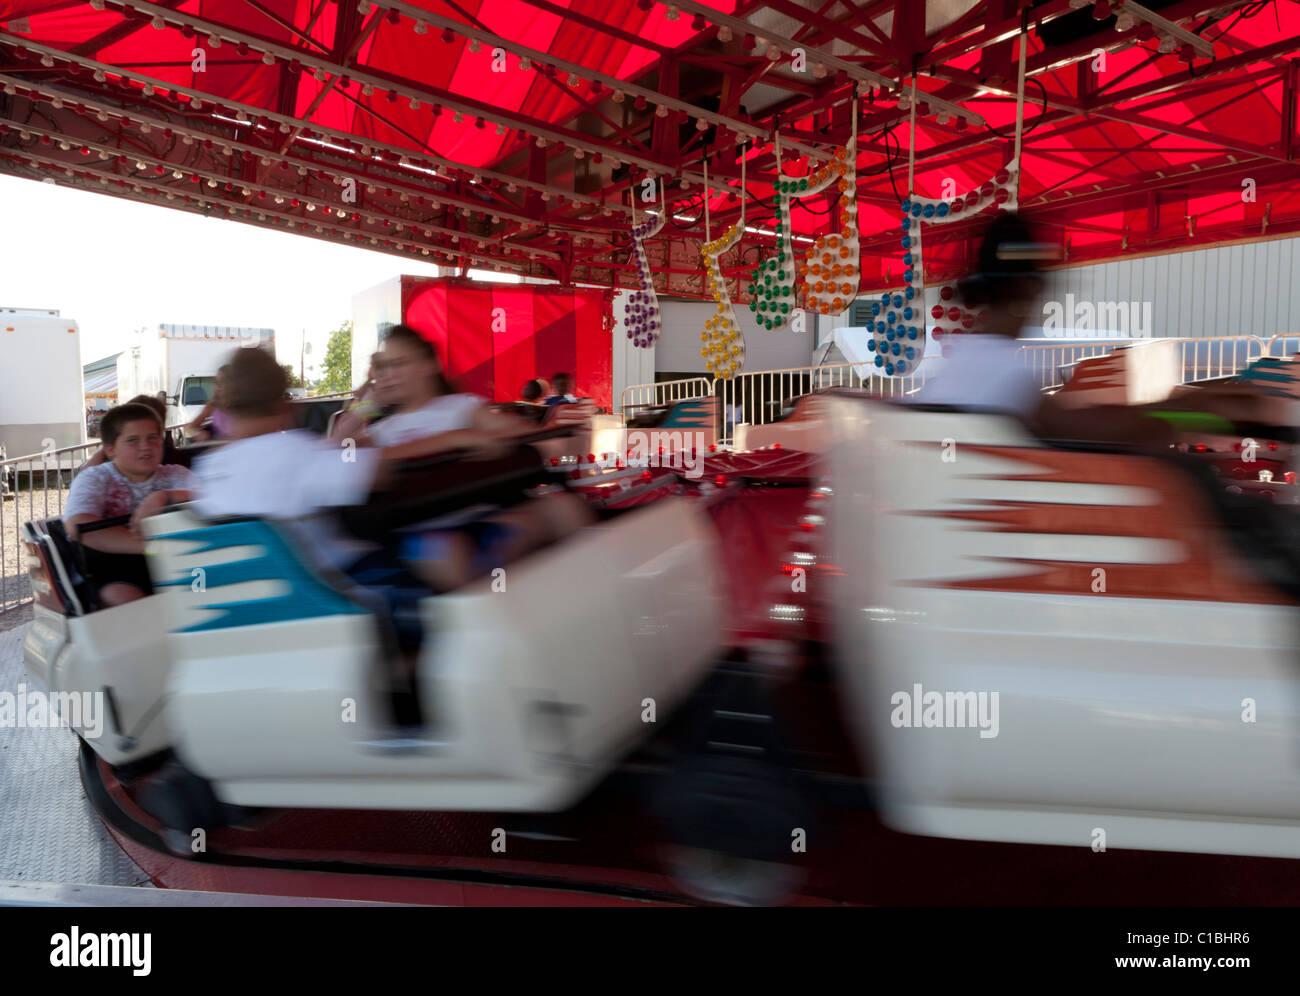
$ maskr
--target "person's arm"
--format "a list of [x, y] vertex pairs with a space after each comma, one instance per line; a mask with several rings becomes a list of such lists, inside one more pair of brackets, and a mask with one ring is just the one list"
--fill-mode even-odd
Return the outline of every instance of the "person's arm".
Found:
[[[129, 532], [141, 542], [141, 553], [143, 549], [143, 536], [140, 524], [141, 520], [157, 513], [167, 506], [193, 500], [194, 494], [191, 490], [175, 489], [153, 491], [139, 504], [133, 513], [129, 527]], [[105, 534], [114, 530], [104, 530]]]
[[335, 419], [329, 438], [334, 441], [341, 441], [345, 439], [353, 439], [360, 445], [369, 445], [366, 431], [372, 418], [363, 410], [352, 408], [341, 411]]
[[475, 410], [471, 423], [471, 428], [499, 440], [509, 441], [518, 436], [530, 434], [538, 430], [536, 424], [530, 421], [525, 421], [501, 411], [495, 410], [489, 405], [483, 404]]
[[124, 525], [90, 532], [82, 536], [77, 526], [97, 521], [102, 517], [91, 514], [79, 514], [65, 520], [66, 525], [72, 527], [72, 537], [85, 546], [105, 553], [124, 554], [138, 554], [143, 552], [144, 542]]
[[453, 430], [392, 446], [379, 449], [381, 464], [390, 464], [395, 462], [420, 459], [458, 450], [465, 450], [470, 459], [488, 459], [502, 455], [508, 450], [508, 441], [496, 433], [474, 428]]
[[199, 430], [216, 408], [216, 392], [208, 399], [198, 416], [186, 425], [185, 428]]
[[467, 429], [450, 431], [386, 447], [358, 447], [349, 453], [327, 445], [322, 446], [309, 476], [314, 485], [313, 499], [321, 508], [361, 504], [368, 495], [389, 490], [395, 483], [394, 469], [400, 463], [429, 457], [457, 450], [472, 450], [484, 442], [483, 435], [474, 430]]
[[105, 452], [102, 447], [81, 465], [76, 471], [78, 474], [90, 467], [97, 466], [104, 463], [107, 458]]
[[368, 399], [369, 395], [373, 392], [373, 381], [368, 379], [352, 391], [352, 397], [348, 402], [346, 407], [350, 409], [355, 406]]

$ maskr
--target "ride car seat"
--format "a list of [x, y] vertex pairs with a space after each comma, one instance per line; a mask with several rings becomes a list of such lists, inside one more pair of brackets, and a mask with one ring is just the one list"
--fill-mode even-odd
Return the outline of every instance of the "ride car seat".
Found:
[[83, 614], [97, 611], [101, 606], [94, 587], [85, 569], [84, 560], [80, 544], [70, 539], [60, 518], [52, 518], [43, 521], [40, 525], [43, 532], [47, 535], [55, 556], [62, 567]]
[[24, 539], [29, 543], [35, 545], [46, 569], [43, 576], [45, 581], [55, 589], [54, 594], [66, 609], [68, 615], [82, 615], [87, 611], [86, 602], [94, 600], [80, 568], [73, 544], [67, 538], [60, 519], [29, 521], [24, 524]]

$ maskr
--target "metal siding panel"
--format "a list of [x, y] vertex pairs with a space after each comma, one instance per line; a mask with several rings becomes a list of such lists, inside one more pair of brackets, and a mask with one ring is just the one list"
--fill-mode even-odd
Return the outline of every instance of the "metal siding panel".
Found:
[[1162, 257], [1164, 268], [1164, 273], [1161, 282], [1166, 301], [1165, 306], [1170, 316], [1172, 334], [1179, 337], [1190, 337], [1195, 333], [1189, 328], [1188, 311], [1184, 297], [1186, 282], [1183, 275], [1184, 259], [1183, 253]]
[[1282, 283], [1279, 293], [1279, 326], [1276, 332], [1281, 333], [1292, 331], [1295, 327], [1295, 318], [1297, 311], [1297, 293], [1295, 265], [1295, 239], [1288, 239], [1279, 242], [1279, 267]]
[[[1245, 303], [1238, 301], [1241, 296], [1241, 246], [1226, 247], [1226, 254], [1229, 294], [1229, 300], [1236, 302], [1237, 306], [1230, 309], [1228, 325], [1225, 327], [1224, 334], [1242, 334], [1248, 326]], [[1237, 291], [1236, 295], [1232, 294], [1232, 289]]]
[[1277, 333], [1300, 334], [1300, 237], [1263, 243], [1251, 243], [1076, 267], [1051, 273], [1043, 297], [1064, 303], [1067, 294], [1073, 294], [1076, 301], [1100, 302], [1110, 300], [1152, 305], [1152, 334], [1198, 336], [1257, 335], [1266, 340]]
[[1224, 255], [1221, 250], [1215, 250], [1211, 258], [1209, 279], [1213, 287], [1214, 305], [1213, 334], [1227, 334], [1231, 324], [1231, 315], [1228, 294], [1230, 286], [1230, 276]]
[[1195, 336], [1204, 337], [1210, 334], [1206, 311], [1207, 298], [1206, 275], [1208, 264], [1205, 251], [1186, 254], [1190, 257], [1188, 261], [1191, 281], [1188, 290], [1193, 312], [1191, 320]]
[[1280, 330], [1280, 305], [1282, 296], [1279, 290], [1283, 287], [1284, 273], [1281, 265], [1282, 243], [1278, 242], [1264, 243], [1268, 260], [1267, 271], [1268, 275], [1267, 286], [1260, 288], [1260, 295], [1265, 305], [1265, 325], [1260, 334], [1266, 338]]
[[1171, 261], [1175, 275], [1174, 279], [1177, 288], [1180, 319], [1183, 336], [1200, 337], [1199, 322], [1194, 303], [1195, 252], [1176, 254]]
[[1165, 334], [1172, 336], [1182, 335], [1178, 312], [1176, 296], [1170, 293], [1170, 268], [1168, 255], [1154, 258], [1154, 271], [1152, 276], [1161, 313], [1165, 316], [1166, 327]]
[[1239, 245], [1228, 247], [1228, 255], [1231, 262], [1230, 273], [1230, 286], [1235, 289], [1234, 327], [1227, 334], [1248, 334], [1253, 326], [1252, 303], [1254, 286], [1247, 282], [1249, 272], [1248, 265], [1252, 247]]
[[1148, 257], [1140, 261], [1141, 280], [1144, 294], [1152, 301], [1153, 319], [1153, 334], [1162, 337], [1170, 335], [1169, 326], [1169, 318], [1166, 312], [1157, 277], [1156, 258]]
[[1116, 300], [1123, 302], [1136, 302], [1139, 318], [1141, 305], [1137, 300], [1133, 291], [1134, 281], [1134, 269], [1130, 261], [1123, 261], [1117, 265]]
[[1253, 334], [1263, 327], [1263, 310], [1258, 289], [1257, 276], [1261, 273], [1264, 256], [1258, 244], [1248, 244], [1242, 247], [1242, 265], [1238, 286], [1242, 288], [1242, 304], [1249, 310], [1243, 334]]

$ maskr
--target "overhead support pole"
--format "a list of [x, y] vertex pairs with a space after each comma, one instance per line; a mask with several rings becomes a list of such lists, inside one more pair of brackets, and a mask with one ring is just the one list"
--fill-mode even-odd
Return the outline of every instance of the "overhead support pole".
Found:
[[916, 141], [916, 114], [917, 110], [916, 87], [916, 78], [913, 74], [911, 85], [912, 96], [909, 105], [910, 129], [908, 160], [908, 173], [907, 192], [909, 197], [915, 192], [914, 185], [914, 176]]
[[[766, 137], [766, 130], [743, 121], [700, 108], [678, 98], [676, 93], [658, 92], [558, 57], [551, 53], [517, 43], [488, 31], [398, 0], [386, 0], [382, 6], [439, 29], [451, 30], [457, 35], [541, 65], [550, 65], [567, 74], [573, 74], [602, 83], [612, 91], [619, 91], [633, 98], [642, 97], [649, 103], [663, 106], [752, 137]], [[661, 65], [672, 56], [663, 55]]]
[[1160, 32], [1170, 35], [1182, 44], [1189, 44], [1202, 57], [1213, 58], [1215, 53], [1212, 44], [1205, 39], [1183, 28], [1176, 23], [1131, 0], [1121, 0], [1120, 11], [1125, 12], [1140, 20], [1149, 24]]
[[[809, 63], [819, 63], [832, 70], [844, 73], [850, 79], [893, 90], [899, 87], [899, 81], [843, 60], [824, 50], [752, 25], [746, 21], [723, 13], [696, 0], [674, 0], [674, 6], [685, 12], [699, 15], [719, 27], [727, 27], [733, 31], [760, 37], [786, 55], [792, 55], [796, 49], [802, 51]], [[924, 99], [934, 107], [942, 109], [951, 115], [964, 117], [977, 127], [984, 126], [983, 115], [928, 93]]]
[[[1024, 127], [1024, 98], [1026, 75], [1026, 62], [1028, 43], [1028, 13], [1027, 8], [1022, 14], [1022, 25], [1018, 45], [1018, 65], [1016, 119], [1014, 151], [1013, 161], [1019, 166], [1021, 157]], [[1020, 177], [1024, 170], [1017, 168], [1015, 197], [1018, 204], [1020, 191]]]
[[[0, 42], [10, 42], [33, 52], [75, 64], [87, 70], [110, 72], [140, 83], [215, 104], [247, 115], [251, 118], [265, 119], [292, 128], [302, 123], [291, 113], [272, 111], [192, 87], [188, 87], [111, 64], [80, 56], [0, 31]], [[415, 151], [375, 139], [359, 140], [356, 135], [311, 122], [311, 130], [325, 137], [347, 143], [357, 142], [373, 150], [382, 150], [414, 160], [424, 160], [416, 165], [431, 170], [457, 170], [566, 197], [576, 203], [599, 209], [626, 210], [623, 206], [607, 204], [599, 199], [547, 184], [538, 184], [528, 180], [480, 167], [469, 166], [449, 160], [427, 151]], [[650, 169], [663, 170], [659, 164], [650, 163]], [[123, 112], [119, 110], [115, 113], [140, 116], [134, 112]]]
[[[544, 120], [503, 110], [490, 103], [405, 79], [393, 79], [341, 64], [333, 60], [261, 38], [204, 17], [177, 11], [143, 0], [132, 0], [133, 8], [149, 16], [163, 16], [166, 23], [187, 25], [197, 32], [246, 44], [252, 49], [284, 62], [294, 62], [324, 74], [345, 75], [358, 84], [384, 90], [420, 104], [438, 104], [445, 110], [483, 119], [552, 142], [562, 142], [569, 146], [633, 164], [650, 172], [660, 173], [670, 170], [667, 165], [628, 151], [617, 144], [589, 137], [577, 131], [555, 128]], [[190, 93], [186, 88], [109, 64], [110, 71], [150, 82], [164, 89]], [[82, 61], [61, 50], [45, 47], [0, 31], [0, 39], [12, 37], [15, 42], [35, 51], [43, 50], [64, 61]], [[233, 105], [235, 101], [203, 92], [202, 98]], [[679, 171], [679, 174], [699, 183], [701, 177]], [[324, 130], [315, 124], [313, 129]]]
[[1283, 156], [1288, 160], [1294, 159], [1294, 152], [1296, 133], [1297, 105], [1300, 101], [1300, 61], [1291, 58], [1287, 64], [1284, 80], [1281, 120]]

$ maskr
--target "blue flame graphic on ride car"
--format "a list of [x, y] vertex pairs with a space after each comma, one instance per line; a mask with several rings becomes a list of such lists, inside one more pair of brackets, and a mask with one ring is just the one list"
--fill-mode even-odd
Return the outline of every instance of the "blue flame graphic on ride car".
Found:
[[1262, 393], [1280, 397], [1297, 397], [1297, 383], [1300, 379], [1300, 370], [1294, 360], [1271, 357], [1263, 357], [1256, 360], [1244, 369], [1237, 379], [1242, 382], [1250, 382]]
[[[203, 604], [202, 609], [220, 613], [200, 623], [176, 631], [194, 632], [265, 624], [364, 611], [324, 583], [309, 569], [275, 528], [265, 521], [250, 520], [162, 534], [157, 539], [193, 541], [203, 544], [188, 551], [189, 555], [242, 546], [258, 546], [263, 551], [260, 555], [203, 567], [207, 595], [217, 588], [251, 581], [274, 580], [288, 584], [289, 592], [263, 598]], [[158, 583], [159, 587], [190, 585], [192, 580], [187, 570], [184, 577]]]

